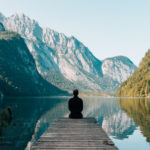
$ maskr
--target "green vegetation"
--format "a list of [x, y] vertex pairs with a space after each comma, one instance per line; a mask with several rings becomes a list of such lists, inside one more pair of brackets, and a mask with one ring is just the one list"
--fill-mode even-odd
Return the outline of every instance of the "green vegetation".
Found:
[[150, 50], [148, 50], [148, 51], [143, 59], [140, 64], [139, 68], [134, 72], [132, 76], [128, 78], [125, 82], [124, 81], [118, 89], [116, 93], [116, 96], [120, 96], [139, 97], [137, 96], [143, 97], [150, 96]]
[[131, 99], [119, 100], [118, 98], [117, 102], [121, 109], [127, 113], [132, 119], [133, 117], [134, 122], [139, 126], [141, 131], [142, 131], [142, 134], [146, 137], [148, 142], [150, 142], [150, 99], [144, 98], [146, 99], [140, 98], [142, 99]]
[[24, 41], [18, 33], [11, 32], [7, 31], [0, 31], [0, 91], [6, 96], [42, 96], [57, 95], [62, 94], [66, 96], [67, 92], [62, 91], [46, 81], [41, 77], [36, 69], [36, 67], [35, 62], [26, 45]]
[[[6, 108], [0, 109], [0, 136], [2, 136], [3, 127], [4, 128], [5, 128], [9, 126], [12, 120], [12, 112], [10, 107]], [[1, 139], [0, 141], [1, 143]]]
[[79, 87], [72, 82], [66, 79], [59, 71], [52, 70], [48, 72], [44, 78], [45, 80], [51, 83], [55, 86], [63, 90], [64, 90], [68, 91], [72, 93], [72, 90], [76, 88], [77, 87]]

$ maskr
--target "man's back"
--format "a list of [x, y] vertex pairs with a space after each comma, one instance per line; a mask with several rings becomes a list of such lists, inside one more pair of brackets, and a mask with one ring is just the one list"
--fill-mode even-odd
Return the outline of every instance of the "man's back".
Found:
[[69, 118], [82, 118], [83, 117], [81, 111], [82, 113], [83, 107], [83, 103], [82, 99], [80, 99], [76, 94], [73, 98], [69, 99], [68, 107], [71, 112], [69, 116]]

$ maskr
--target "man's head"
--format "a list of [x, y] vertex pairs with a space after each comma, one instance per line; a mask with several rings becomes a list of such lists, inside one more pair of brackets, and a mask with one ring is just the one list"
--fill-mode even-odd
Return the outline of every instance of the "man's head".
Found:
[[76, 90], [73, 90], [73, 94], [74, 96], [78, 96], [78, 93], [79, 95], [78, 89], [74, 89]]

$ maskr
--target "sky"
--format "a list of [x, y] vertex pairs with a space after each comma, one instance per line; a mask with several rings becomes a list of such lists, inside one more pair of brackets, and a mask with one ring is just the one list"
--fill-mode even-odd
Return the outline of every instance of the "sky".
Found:
[[143, 57], [150, 47], [150, 0], [0, 0], [0, 12], [7, 17], [8, 17], [15, 13], [19, 12], [23, 12], [32, 19], [34, 19], [43, 27], [48, 27], [58, 32], [64, 33], [68, 36], [74, 36], [86, 46], [90, 49], [90, 50], [98, 59], [102, 60], [106, 58], [121, 55], [126, 56], [129, 58], [138, 66]]

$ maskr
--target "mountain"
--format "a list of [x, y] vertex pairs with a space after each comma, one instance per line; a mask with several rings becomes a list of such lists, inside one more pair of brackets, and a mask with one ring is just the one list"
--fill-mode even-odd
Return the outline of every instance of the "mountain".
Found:
[[106, 76], [107, 76], [113, 79], [114, 80], [119, 81], [117, 82], [121, 83], [127, 79], [132, 73], [133, 75], [134, 69], [135, 71], [137, 67], [135, 66], [131, 60], [124, 56], [115, 56], [117, 57], [108, 58], [103, 61], [102, 67], [103, 75]]
[[[7, 30], [18, 32], [24, 39], [36, 63], [37, 70], [42, 76], [46, 80], [56, 86], [64, 90], [71, 91], [75, 88], [77, 88], [82, 92], [92, 92], [98, 93], [105, 92], [114, 93], [122, 81], [123, 81], [133, 73], [136, 67], [130, 60], [125, 57], [121, 56], [107, 59], [103, 61], [98, 60], [83, 43], [78, 40], [73, 36], [69, 37], [65, 36], [63, 33], [59, 33], [49, 28], [44, 28], [40, 27], [36, 21], [31, 19], [22, 13], [18, 13], [4, 19], [3, 22], [4, 25]], [[115, 72], [117, 69], [117, 73]]]
[[65, 94], [67, 93], [60, 90], [43, 79], [39, 74], [36, 68], [35, 62], [26, 45], [24, 41], [24, 39], [22, 39], [18, 33], [6, 31], [0, 31], [0, 90], [4, 95], [9, 96], [33, 96], [52, 95], [61, 94]]
[[150, 50], [148, 50], [148, 51], [143, 59], [140, 64], [138, 69], [134, 72], [132, 76], [128, 78], [125, 82], [124, 81], [118, 89], [116, 93], [117, 96], [130, 96], [134, 97], [141, 96], [150, 96]]

